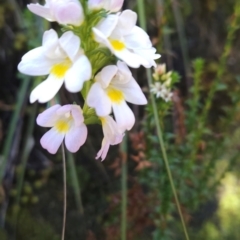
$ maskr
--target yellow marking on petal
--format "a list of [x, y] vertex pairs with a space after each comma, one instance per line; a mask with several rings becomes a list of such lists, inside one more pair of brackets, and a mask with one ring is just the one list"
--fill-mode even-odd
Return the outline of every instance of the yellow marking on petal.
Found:
[[54, 65], [51, 70], [51, 74], [55, 75], [58, 78], [62, 78], [64, 77], [66, 73], [72, 65], [72, 63], [70, 59], [66, 59], [65, 61]]
[[107, 94], [111, 101], [115, 103], [119, 103], [123, 101], [124, 100], [124, 96], [122, 92], [116, 89], [112, 88], [108, 88], [107, 90]]
[[57, 122], [55, 126], [58, 132], [63, 133], [67, 133], [69, 130], [69, 126], [68, 122], [61, 120], [57, 121]]
[[114, 50], [119, 51], [121, 51], [126, 48], [124, 43], [118, 40], [110, 40], [110, 42], [112, 46], [114, 49]]
[[99, 117], [100, 120], [103, 126], [106, 122], [106, 119], [103, 117]]

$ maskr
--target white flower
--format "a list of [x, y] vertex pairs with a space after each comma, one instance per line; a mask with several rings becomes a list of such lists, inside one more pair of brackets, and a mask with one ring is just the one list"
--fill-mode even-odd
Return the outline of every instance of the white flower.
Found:
[[126, 103], [126, 101], [135, 104], [142, 105], [147, 103], [147, 101], [139, 86], [133, 77], [130, 71], [127, 66], [124, 62], [118, 61], [117, 65], [110, 65], [103, 68], [102, 71], [97, 74], [95, 78], [95, 83], [91, 87], [87, 97], [87, 103], [90, 107], [95, 108], [97, 115], [102, 117], [106, 116], [110, 114], [112, 108], [117, 123], [122, 131], [130, 130], [134, 124], [135, 120], [134, 114]]
[[32, 12], [52, 22], [57, 21], [58, 23], [66, 25], [69, 24], [77, 26], [81, 25], [84, 19], [84, 16], [82, 7], [79, 1], [77, 0], [46, 0], [46, 4], [44, 6], [40, 5], [37, 3], [35, 4], [31, 4], [27, 5], [28, 9]]
[[122, 140], [124, 136], [123, 132], [120, 130], [117, 124], [113, 119], [112, 117], [108, 116], [104, 117], [100, 117], [100, 119], [102, 123], [103, 132], [104, 136], [102, 143], [101, 149], [99, 151], [96, 157], [96, 159], [100, 158], [101, 156], [102, 161], [104, 160], [106, 156], [109, 149], [110, 145], [114, 145], [119, 144]]
[[157, 65], [154, 60], [159, 58], [161, 56], [159, 54], [155, 54], [156, 49], [152, 47], [152, 44], [146, 32], [136, 25], [137, 18], [137, 14], [130, 10], [126, 10], [119, 14], [114, 15], [112, 14], [108, 15], [108, 17], [100, 22], [93, 30], [95, 36], [95, 40], [109, 48], [117, 57], [127, 63], [130, 67], [137, 68], [141, 65], [147, 68]]
[[119, 11], [122, 7], [124, 0], [89, 0], [88, 3], [88, 5], [89, 9], [96, 10], [98, 10], [102, 8], [106, 10], [111, 12], [115, 12]]
[[52, 154], [55, 154], [60, 146], [65, 137], [65, 144], [67, 149], [71, 152], [75, 152], [83, 145], [86, 140], [87, 134], [87, 129], [84, 123], [84, 119], [82, 113], [82, 111], [80, 107], [76, 105], [68, 105], [62, 106], [58, 105], [54, 105], [46, 110], [42, 113], [38, 115], [37, 120], [37, 124], [43, 127], [52, 127], [48, 132], [44, 134], [40, 141], [42, 147]]
[[54, 97], [61, 87], [64, 81], [67, 90], [71, 92], [77, 92], [81, 90], [84, 82], [91, 78], [91, 65], [88, 59], [80, 48], [80, 39], [70, 31], [66, 32], [58, 39], [57, 33], [52, 29], [45, 32], [43, 36], [43, 41], [42, 46], [34, 49], [25, 54], [18, 66], [19, 71], [25, 74], [33, 76], [49, 75], [47, 79], [38, 85], [32, 92], [30, 96], [30, 102], [32, 103], [37, 100], [41, 103], [47, 102]]
[[173, 93], [168, 89], [167, 88], [165, 84], [161, 84], [160, 82], [157, 82], [151, 85], [151, 90], [149, 90], [155, 94], [157, 98], [161, 98], [165, 101], [167, 102], [171, 100]]

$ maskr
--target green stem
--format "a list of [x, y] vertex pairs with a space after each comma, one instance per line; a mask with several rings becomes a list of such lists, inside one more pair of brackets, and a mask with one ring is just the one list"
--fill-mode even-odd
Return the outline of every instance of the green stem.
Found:
[[[180, 205], [175, 187], [170, 169], [166, 152], [165, 148], [161, 129], [160, 124], [157, 108], [154, 96], [150, 91], [151, 104], [152, 103], [156, 125], [158, 138], [159, 139], [160, 147], [162, 152], [165, 165], [170, 183], [173, 192], [177, 207], [181, 220], [182, 225], [186, 239], [189, 240], [188, 233], [185, 224], [183, 216]], [[140, 26], [144, 29], [146, 29], [146, 22], [144, 10], [144, 4], [143, 0], [138, 0], [138, 6], [139, 16]], [[151, 72], [150, 69], [147, 69], [147, 75], [149, 88], [152, 82]]]
[[65, 235], [66, 219], [67, 202], [67, 187], [66, 170], [66, 161], [65, 154], [64, 145], [62, 142], [62, 151], [63, 167], [63, 192], [64, 196], [63, 211], [63, 221], [62, 232], [62, 236], [61, 240], [64, 240], [65, 239]]
[[126, 240], [127, 224], [127, 135], [126, 135], [121, 144], [120, 147], [122, 158], [121, 177], [121, 200], [122, 198], [121, 205], [121, 240]]
[[76, 203], [78, 210], [82, 216], [84, 214], [83, 203], [82, 205], [81, 191], [79, 183], [79, 181], [76, 170], [76, 167], [73, 155], [69, 152], [67, 154], [68, 161], [72, 182], [75, 195]]
[[25, 98], [29, 84], [29, 78], [26, 77], [26, 78], [22, 80], [21, 88], [20, 89], [17, 100], [17, 104], [14, 111], [11, 121], [9, 125], [8, 131], [7, 138], [4, 145], [3, 150], [3, 154], [0, 158], [0, 182], [1, 182], [4, 176], [6, 165], [9, 155], [11, 148], [14, 135], [15, 131], [17, 127], [17, 123], [19, 118], [20, 112], [22, 108]]

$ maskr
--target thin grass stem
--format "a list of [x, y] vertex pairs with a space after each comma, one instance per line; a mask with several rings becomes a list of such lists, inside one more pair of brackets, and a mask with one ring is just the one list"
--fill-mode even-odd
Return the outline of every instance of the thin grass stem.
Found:
[[64, 145], [62, 142], [62, 150], [63, 166], [63, 192], [64, 196], [63, 211], [63, 217], [62, 234], [62, 238], [60, 239], [64, 240], [65, 238], [66, 219], [67, 202], [67, 185], [66, 181], [67, 183], [66, 174], [66, 163], [65, 152]]
[[121, 176], [121, 200], [122, 198], [121, 205], [121, 240], [126, 240], [127, 226], [127, 135], [126, 135], [123, 140], [120, 146], [120, 149], [122, 157]]
[[31, 80], [27, 77], [24, 79], [22, 79], [22, 83], [20, 89], [17, 99], [17, 103], [12, 117], [8, 128], [8, 133], [3, 148], [3, 153], [0, 159], [0, 182], [1, 182], [4, 176], [6, 165], [11, 149], [12, 144], [15, 131], [16, 131], [18, 119], [23, 105], [28, 88], [30, 81]]
[[[160, 125], [156, 103], [153, 95], [150, 91], [150, 95], [152, 106], [153, 106], [154, 116], [156, 124], [157, 132], [158, 137], [160, 146], [162, 152], [165, 165], [170, 183], [174, 196], [177, 207], [181, 220], [182, 225], [186, 239], [189, 240], [189, 238], [185, 223], [181, 209], [179, 201], [177, 194], [172, 176], [170, 169], [168, 160], [165, 148], [164, 142]], [[138, 0], [137, 3], [138, 3], [138, 7], [140, 24], [141, 27], [146, 30], [146, 20], [144, 10], [144, 4], [143, 0]], [[151, 72], [148, 68], [147, 70], [147, 75], [149, 88], [152, 82]]]

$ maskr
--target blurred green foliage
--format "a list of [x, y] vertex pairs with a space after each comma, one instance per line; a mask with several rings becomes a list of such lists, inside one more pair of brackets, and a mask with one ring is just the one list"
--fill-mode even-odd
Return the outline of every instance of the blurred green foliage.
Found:
[[[239, 110], [240, 92], [239, 49], [240, 5], [237, 0], [226, 1], [222, 0], [172, 1], [155, 0], [146, 6], [148, 32], [162, 56], [161, 62], [166, 62], [168, 70], [173, 70], [176, 80], [173, 101], [167, 103], [160, 99], [156, 100], [170, 166], [191, 239], [239, 239], [239, 179]], [[51, 157], [39, 146], [39, 140], [44, 130], [34, 125], [37, 112], [41, 112], [46, 106], [28, 105], [29, 90], [43, 78], [32, 79], [18, 74], [16, 66], [25, 52], [41, 44], [42, 33], [49, 27], [47, 22], [29, 12], [26, 8], [27, 1], [12, 1], [0, 1], [0, 154], [7, 168], [1, 166], [3, 181], [0, 190], [0, 239], [45, 239], [59, 239], [62, 220], [62, 176], [61, 153]], [[152, 106], [148, 104], [147, 108], [134, 108], [136, 119], [135, 129], [130, 133], [128, 141], [127, 182], [126, 202], [127, 240], [168, 239], [184, 239], [179, 219], [156, 135]], [[68, 164], [68, 194], [67, 239], [106, 240], [120, 240], [121, 200], [121, 179], [122, 155], [118, 153], [118, 147], [112, 148], [107, 159], [102, 163], [95, 161], [94, 157], [102, 139], [101, 130], [97, 125], [88, 131], [92, 137], [77, 154], [67, 156]], [[61, 103], [82, 101], [77, 94], [71, 95], [62, 89], [58, 97]], [[135, 75], [142, 87], [148, 92], [145, 75], [141, 68]], [[136, 1], [126, 1], [124, 5], [135, 9]], [[55, 23], [50, 26], [56, 28]]]

